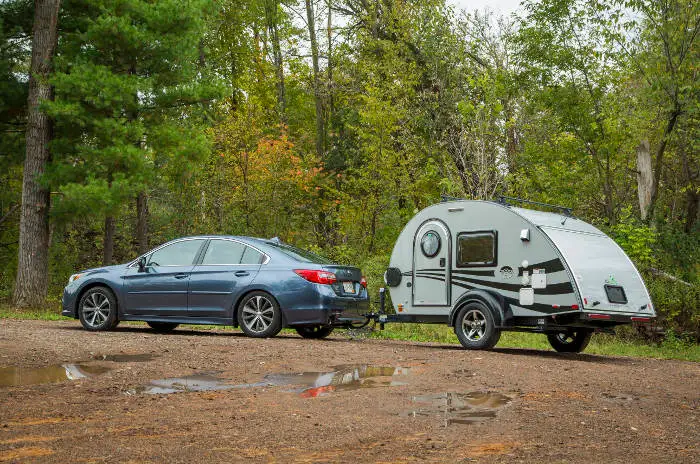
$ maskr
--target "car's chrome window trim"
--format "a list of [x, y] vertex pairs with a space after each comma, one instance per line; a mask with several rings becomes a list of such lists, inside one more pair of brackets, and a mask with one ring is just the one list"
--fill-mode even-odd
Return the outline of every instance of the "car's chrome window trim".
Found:
[[[131, 268], [138, 264], [138, 261], [143, 257], [149, 256], [163, 248], [170, 245], [181, 242], [186, 241], [201, 240], [206, 242], [210, 238], [196, 237], [190, 237], [186, 238], [176, 239], [161, 245], [158, 247], [144, 254], [139, 256], [126, 267]], [[178, 267], [187, 266], [187, 264], [183, 265], [160, 265], [157, 267]], [[190, 264], [193, 266], [196, 264]]]
[[[264, 256], [263, 262], [258, 264], [257, 265], [266, 265], [270, 260], [270, 256], [258, 248], [250, 244], [237, 239], [232, 238], [216, 237], [212, 237], [208, 239], [209, 241], [209, 246], [211, 245], [211, 241], [217, 240], [230, 241], [238, 243], [251, 248], [255, 250]], [[223, 264], [206, 264], [201, 262], [196, 265], [199, 266], [248, 266], [255, 265], [257, 264], [245, 264], [241, 263]], [[204, 257], [203, 255], [202, 260], [203, 262]]]

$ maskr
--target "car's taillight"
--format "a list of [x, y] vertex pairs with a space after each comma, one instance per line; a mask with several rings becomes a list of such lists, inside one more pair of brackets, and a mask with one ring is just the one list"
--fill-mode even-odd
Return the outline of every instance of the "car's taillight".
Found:
[[362, 276], [361, 281], [360, 279], [360, 284], [362, 287], [366, 289], [367, 287], [367, 282], [365, 276]]
[[336, 283], [337, 279], [335, 273], [319, 270], [311, 270], [297, 269], [293, 271], [301, 277], [308, 281], [321, 284], [328, 284], [328, 285]]

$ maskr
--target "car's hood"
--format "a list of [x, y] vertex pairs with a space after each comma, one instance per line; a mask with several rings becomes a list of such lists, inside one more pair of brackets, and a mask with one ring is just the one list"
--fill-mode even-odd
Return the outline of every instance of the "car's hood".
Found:
[[126, 264], [121, 264], [101, 267], [84, 270], [79, 272], [81, 274], [91, 274], [89, 275], [95, 274], [106, 273], [114, 271], [126, 269], [130, 263], [124, 263]]

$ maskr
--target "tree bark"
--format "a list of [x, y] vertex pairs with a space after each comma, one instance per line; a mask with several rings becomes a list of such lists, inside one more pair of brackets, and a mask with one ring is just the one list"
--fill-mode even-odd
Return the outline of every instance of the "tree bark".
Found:
[[315, 26], [315, 19], [313, 5], [311, 0], [305, 0], [306, 13], [311, 47], [313, 71], [313, 83], [316, 118], [316, 152], [319, 158], [323, 157], [324, 150], [325, 134], [324, 123], [323, 104], [320, 86], [318, 47]]
[[145, 254], [149, 249], [148, 230], [148, 198], [146, 192], [140, 192], [136, 199], [137, 218], [136, 231], [138, 247], [138, 254]]
[[663, 167], [663, 158], [667, 144], [674, 129], [678, 118], [682, 111], [676, 106], [669, 116], [665, 130], [658, 147], [656, 151], [654, 174], [652, 193], [649, 206], [647, 220], [649, 221], [653, 220], [653, 215], [659, 192], [659, 188]]
[[13, 298], [14, 305], [20, 307], [38, 307], [44, 303], [48, 288], [49, 215], [50, 191], [38, 183], [50, 158], [49, 143], [52, 138], [53, 127], [51, 119], [38, 108], [43, 100], [53, 100], [53, 87], [47, 82], [52, 69], [52, 60], [56, 47], [58, 14], [61, 0], [35, 0], [35, 6], [28, 100], [28, 116], [26, 132], [26, 154], [24, 169], [18, 257], [18, 267]]
[[649, 141], [643, 140], [637, 148], [637, 168], [638, 194], [641, 220], [646, 221], [652, 196], [652, 192], [654, 185], [652, 169], [652, 165]]
[[114, 246], [115, 224], [115, 220], [113, 216], [109, 215], [105, 217], [104, 230], [103, 257], [103, 265], [108, 266], [112, 264], [113, 258]]
[[279, 5], [278, 0], [265, 0], [265, 17], [272, 45], [274, 66], [275, 67], [278, 107], [280, 119], [283, 123], [286, 123], [286, 92], [285, 88], [283, 64], [279, 35]]

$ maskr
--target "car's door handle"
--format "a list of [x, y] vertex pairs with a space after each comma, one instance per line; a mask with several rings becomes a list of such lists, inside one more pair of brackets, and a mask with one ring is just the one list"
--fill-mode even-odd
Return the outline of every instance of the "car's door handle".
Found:
[[188, 277], [189, 274], [183, 273], [179, 273], [181, 274], [176, 274], [174, 277], [177, 279], [183, 279], [187, 277]]
[[235, 276], [239, 277], [248, 276], [249, 274], [249, 272], [247, 271], [236, 271], [235, 274]]

